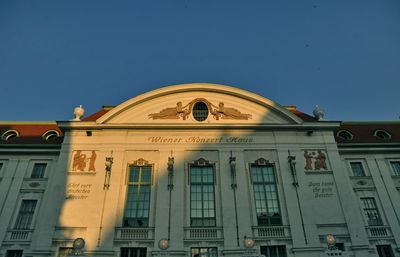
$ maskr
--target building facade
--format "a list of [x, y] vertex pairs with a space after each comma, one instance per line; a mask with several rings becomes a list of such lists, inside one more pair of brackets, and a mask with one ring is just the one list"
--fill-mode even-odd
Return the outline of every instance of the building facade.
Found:
[[322, 113], [316, 112], [316, 118], [301, 112], [292, 106], [284, 107], [264, 97], [236, 88], [220, 85], [199, 83], [166, 87], [137, 96], [115, 107], [105, 107], [96, 113], [81, 119], [82, 109], [76, 109], [76, 118], [71, 121], [49, 122], [1, 122], [0, 148], [0, 256], [12, 257], [27, 256], [96, 256], [145, 257], [168, 256], [184, 257], [251, 256], [281, 257], [348, 256], [366, 257], [379, 256], [400, 256], [400, 122], [343, 122], [322, 120]]

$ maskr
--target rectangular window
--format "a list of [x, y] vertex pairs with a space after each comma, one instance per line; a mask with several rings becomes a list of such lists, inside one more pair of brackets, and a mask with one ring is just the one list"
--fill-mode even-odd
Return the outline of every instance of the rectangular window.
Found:
[[251, 176], [253, 187], [255, 203], [258, 225], [278, 225], [282, 224], [280, 211], [278, 198], [277, 187], [273, 166], [269, 165], [261, 166], [252, 164], [250, 167]]
[[277, 246], [261, 246], [261, 255], [263, 255], [266, 257], [285, 257], [287, 256], [286, 252], [286, 248], [284, 245], [281, 245]]
[[190, 209], [191, 225], [192, 227], [211, 226], [216, 226], [215, 203], [215, 194], [214, 190], [215, 182], [214, 170], [213, 166], [194, 166], [193, 164], [190, 168]]
[[35, 163], [31, 174], [31, 178], [43, 178], [44, 176], [47, 164], [45, 163]]
[[354, 176], [365, 176], [365, 174], [363, 166], [361, 162], [351, 162], [350, 165]]
[[392, 249], [390, 245], [377, 245], [377, 250], [379, 257], [393, 257], [395, 256]]
[[21, 204], [20, 208], [15, 225], [15, 229], [30, 229], [31, 227], [32, 222], [35, 209], [36, 208], [37, 200], [23, 200]]
[[149, 227], [149, 221], [150, 201], [151, 191], [152, 166], [129, 166], [128, 177], [128, 185], [126, 205], [125, 210], [123, 224], [124, 227]]
[[394, 175], [399, 176], [400, 176], [400, 161], [394, 161], [390, 162], [390, 163], [393, 170]]
[[146, 248], [131, 248], [123, 247], [125, 248], [121, 248], [121, 250], [120, 257], [146, 257]]
[[345, 248], [344, 243], [335, 243], [335, 247], [339, 250], [341, 251], [345, 251]]
[[191, 257], [217, 257], [217, 248], [213, 247], [208, 247], [204, 248], [191, 248]]
[[7, 250], [6, 255], [6, 257], [22, 257], [22, 255], [23, 251], [21, 250]]
[[383, 225], [380, 215], [375, 202], [374, 198], [361, 198], [361, 201], [363, 206], [363, 210], [367, 220], [368, 225], [371, 226], [379, 226]]

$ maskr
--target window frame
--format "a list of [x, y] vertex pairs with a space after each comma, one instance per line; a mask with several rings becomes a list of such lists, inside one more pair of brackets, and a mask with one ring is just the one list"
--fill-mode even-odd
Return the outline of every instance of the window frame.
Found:
[[[367, 175], [365, 165], [363, 161], [361, 160], [351, 160], [348, 162], [349, 168], [350, 166], [351, 173], [353, 177], [366, 177]], [[352, 164], [360, 164], [361, 169], [362, 173], [360, 176], [360, 174], [356, 174]]]
[[[216, 207], [217, 209], [216, 200], [217, 202], [216, 193], [216, 187], [217, 183], [216, 168], [215, 164], [203, 158], [201, 158], [191, 163], [188, 163], [188, 174], [189, 196], [189, 221], [190, 227], [217, 227], [217, 212]], [[191, 182], [192, 168], [204, 168], [206, 167], [211, 168], [212, 172], [213, 182], [209, 183], [198, 182], [193, 184], [194, 185], [201, 186], [201, 199], [200, 199], [202, 206], [201, 208], [202, 216], [201, 218], [197, 218], [192, 217], [192, 181]], [[212, 185], [213, 193], [213, 212], [214, 218], [208, 218], [204, 216], [204, 212], [205, 208], [204, 207], [203, 190], [206, 185]], [[195, 220], [200, 221], [202, 223], [201, 225], [193, 224]], [[213, 222], [213, 224], [204, 224], [205, 221]]]
[[[371, 197], [367, 196], [369, 197], [360, 197], [361, 206], [364, 218], [365, 218], [367, 226], [384, 226], [384, 222], [383, 221], [382, 216], [377, 203], [375, 199], [375, 197]], [[364, 200], [373, 200], [370, 202], [372, 202], [374, 206], [373, 207], [369, 207], [365, 204]], [[374, 215], [370, 213], [375, 211], [377, 214], [377, 218], [379, 219], [370, 219], [370, 216], [374, 216]], [[372, 221], [375, 220], [377, 221], [373, 224], [369, 221]]]
[[[36, 216], [38, 212], [39, 200], [37, 199], [25, 198], [27, 199], [21, 199], [20, 203], [19, 203], [18, 207], [13, 224], [13, 229], [20, 230], [30, 230], [34, 228]], [[34, 201], [36, 202], [33, 210], [31, 213], [30, 222], [29, 221], [29, 226], [23, 227], [19, 227], [22, 225], [19, 225], [19, 220], [22, 215], [21, 213], [24, 201]]]
[[[279, 189], [278, 185], [279, 185], [278, 177], [276, 171], [276, 165], [263, 158], [260, 158], [253, 163], [249, 163], [248, 167], [249, 169], [249, 177], [251, 186], [253, 203], [254, 208], [255, 212], [255, 219], [257, 223], [257, 226], [281, 226], [283, 223], [282, 211], [281, 204], [279, 198]], [[263, 191], [265, 198], [265, 208], [268, 212], [269, 207], [268, 204], [268, 200], [266, 188], [266, 185], [274, 185], [275, 189], [276, 204], [278, 209], [278, 215], [267, 216], [268, 214], [260, 216], [258, 215], [256, 193], [254, 185], [263, 185]], [[254, 183], [252, 171], [252, 167], [264, 167], [271, 168], [274, 181], [272, 182], [266, 181], [258, 182]], [[263, 223], [259, 221], [264, 220]], [[264, 177], [264, 175], [261, 176]]]
[[[121, 247], [119, 256], [122, 257], [130, 257], [135, 254], [132, 254], [133, 251], [135, 251], [136, 257], [146, 257], [147, 255], [147, 248], [145, 247]], [[124, 250], [127, 250], [128, 252], [125, 256], [125, 254], [123, 255]], [[144, 250], [144, 254], [140, 252]]]
[[[46, 177], [47, 170], [49, 165], [48, 162], [43, 162], [35, 161], [33, 164], [32, 169], [31, 167], [31, 171], [30, 178], [33, 179], [42, 179]], [[44, 167], [43, 171], [41, 171], [42, 173], [38, 174], [42, 176], [34, 176], [35, 168], [36, 167], [40, 165], [44, 165]]]
[[[136, 161], [132, 163], [127, 163], [126, 182], [125, 181], [126, 188], [124, 208], [122, 214], [122, 227], [129, 228], [146, 228], [150, 227], [151, 215], [152, 206], [151, 205], [153, 201], [152, 197], [153, 197], [152, 191], [153, 187], [154, 173], [154, 164], [151, 163], [141, 158]], [[146, 218], [138, 218], [137, 216], [133, 218], [131, 217], [126, 217], [126, 213], [129, 199], [129, 186], [138, 186], [138, 190], [135, 194], [137, 200], [140, 195], [140, 186], [149, 186], [149, 201], [147, 213], [147, 224], [139, 225], [139, 219], [146, 219]], [[138, 182], [129, 182], [130, 177], [131, 167], [138, 167], [139, 171]], [[141, 182], [142, 176], [142, 172], [144, 167], [150, 168], [150, 182]], [[126, 219], [129, 218], [133, 220], [136, 219], [135, 224], [131, 225], [126, 225]], [[139, 208], [136, 208], [136, 216], [138, 213]], [[140, 205], [140, 202], [136, 202], [136, 206]], [[136, 193], [139, 192], [139, 194]]]
[[[400, 160], [395, 159], [393, 160], [389, 160], [389, 164], [391, 171], [392, 176], [396, 176], [396, 177], [400, 176]], [[394, 166], [394, 164], [398, 164], [398, 168], [397, 170]]]
[[[260, 246], [260, 254], [264, 255], [266, 257], [271, 257], [270, 253], [272, 251], [276, 252], [274, 253], [276, 254], [271, 256], [283, 257], [287, 257], [287, 250], [286, 245], [264, 245]], [[280, 256], [280, 252], [278, 251], [283, 251], [283, 256]]]
[[[202, 255], [201, 251], [205, 249], [207, 250], [206, 257], [218, 257], [218, 248], [216, 247], [191, 247], [190, 250], [190, 257], [202, 257]], [[214, 250], [215, 252], [215, 256], [212, 255], [212, 251], [210, 254], [210, 250]], [[196, 253], [194, 253], [194, 249], [195, 250], [199, 251]]]
[[[6, 257], [22, 257], [23, 255], [23, 250], [19, 249], [9, 249], [11, 250], [7, 250], [5, 256]], [[18, 254], [18, 255], [15, 254], [19, 253]]]

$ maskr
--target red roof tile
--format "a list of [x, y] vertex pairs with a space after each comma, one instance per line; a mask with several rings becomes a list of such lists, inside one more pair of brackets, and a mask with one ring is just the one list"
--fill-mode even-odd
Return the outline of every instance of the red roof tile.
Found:
[[[0, 145], [25, 144], [50, 144], [54, 145], [61, 144], [63, 140], [63, 133], [56, 124], [46, 123], [29, 123], [23, 124], [11, 123], [9, 124], [0, 124], [0, 135], [9, 130], [14, 130], [18, 131], [19, 135], [18, 137], [11, 138], [8, 140], [4, 140], [0, 139]], [[60, 137], [51, 138], [46, 140], [41, 136], [46, 132], [50, 130], [56, 130], [60, 135]]]
[[110, 109], [109, 109], [104, 108], [99, 111], [88, 116], [82, 119], [82, 121], [95, 121], [102, 116], [107, 113]]
[[[348, 123], [344, 122], [335, 132], [335, 138], [338, 143], [400, 143], [400, 122], [389, 122], [385, 123], [383, 122], [353, 123]], [[346, 130], [350, 132], [353, 136], [352, 140], [347, 140], [337, 136], [336, 137], [336, 133], [341, 130]], [[391, 134], [391, 138], [387, 140], [374, 136], [374, 132], [377, 130], [384, 130], [390, 134]]]

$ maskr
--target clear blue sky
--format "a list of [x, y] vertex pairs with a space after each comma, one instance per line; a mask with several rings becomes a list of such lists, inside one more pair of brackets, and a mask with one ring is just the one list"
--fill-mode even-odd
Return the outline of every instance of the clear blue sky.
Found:
[[260, 94], [282, 105], [297, 105], [300, 110], [311, 113], [316, 104], [325, 108], [327, 120], [399, 120], [400, 110], [400, 1], [396, 0], [318, 0], [287, 1], [251, 0], [175, 0], [108, 1], [0, 0], [0, 120], [71, 120], [74, 107], [82, 103], [88, 113], [96, 112], [103, 105], [116, 105], [143, 92], [169, 85], [193, 82], [207, 82], [231, 85]]

